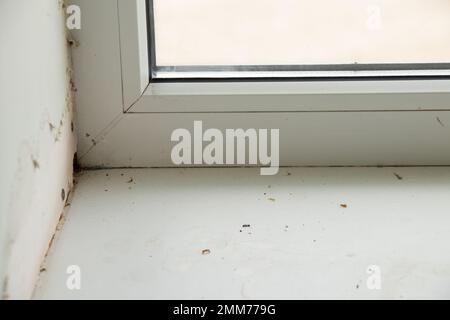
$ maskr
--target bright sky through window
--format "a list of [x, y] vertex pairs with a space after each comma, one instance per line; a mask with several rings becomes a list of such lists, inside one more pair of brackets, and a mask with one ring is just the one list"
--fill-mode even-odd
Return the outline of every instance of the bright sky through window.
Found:
[[280, 65], [381, 64], [417, 63], [450, 63], [450, 0], [442, 0], [275, 0], [153, 0], [156, 62], [157, 66], [214, 65]]

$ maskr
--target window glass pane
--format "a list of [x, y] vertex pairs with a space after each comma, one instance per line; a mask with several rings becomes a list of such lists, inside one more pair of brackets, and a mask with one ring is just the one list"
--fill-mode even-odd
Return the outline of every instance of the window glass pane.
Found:
[[153, 0], [156, 66], [215, 65], [305, 65], [356, 64], [439, 63], [450, 63], [450, 0], [267, 0]]

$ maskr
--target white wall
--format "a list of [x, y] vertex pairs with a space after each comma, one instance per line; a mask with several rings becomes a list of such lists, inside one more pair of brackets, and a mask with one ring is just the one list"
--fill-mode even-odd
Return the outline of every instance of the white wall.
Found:
[[0, 287], [3, 298], [30, 298], [42, 260], [47, 250], [65, 203], [61, 194], [63, 188], [66, 198], [72, 184], [72, 165], [75, 146], [71, 125], [72, 121], [72, 101], [68, 78], [70, 74], [63, 5], [61, 0], [0, 0], [0, 7], [0, 151]]

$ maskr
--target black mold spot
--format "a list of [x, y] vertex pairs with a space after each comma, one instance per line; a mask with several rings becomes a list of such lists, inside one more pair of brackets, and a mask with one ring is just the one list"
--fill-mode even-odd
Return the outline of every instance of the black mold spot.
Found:
[[75, 152], [73, 158], [73, 169], [75, 173], [77, 173], [81, 171], [81, 167], [78, 162], [77, 156], [77, 152]]
[[34, 169], [36, 170], [40, 168], [40, 164], [39, 163], [36, 159], [32, 158], [32, 164]]

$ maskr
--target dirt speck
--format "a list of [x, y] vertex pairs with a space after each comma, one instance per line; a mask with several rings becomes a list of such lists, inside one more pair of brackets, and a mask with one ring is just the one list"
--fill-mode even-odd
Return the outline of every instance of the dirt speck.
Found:
[[209, 255], [211, 253], [210, 249], [203, 249], [202, 251], [202, 255]]
[[269, 201], [274, 202], [277, 200], [274, 198], [268, 198]]
[[76, 92], [79, 90], [77, 89], [73, 80], [74, 79], [70, 79], [70, 87], [71, 91]]
[[344, 203], [340, 204], [340, 207], [346, 209], [344, 208], [348, 208], [348, 205]]
[[445, 125], [441, 120], [439, 117], [436, 117], [437, 122], [443, 127], [445, 127]]
[[248, 224], [245, 224], [241, 226], [244, 228], [248, 228], [252, 225]]
[[393, 175], [399, 180], [403, 180], [403, 177], [398, 174], [394, 172]]
[[61, 190], [61, 197], [62, 201], [64, 201], [66, 197], [65, 189], [63, 187]]
[[129, 177], [131, 178], [127, 181], [128, 184], [129, 182], [129, 184], [134, 182], [134, 178], [133, 177]]

